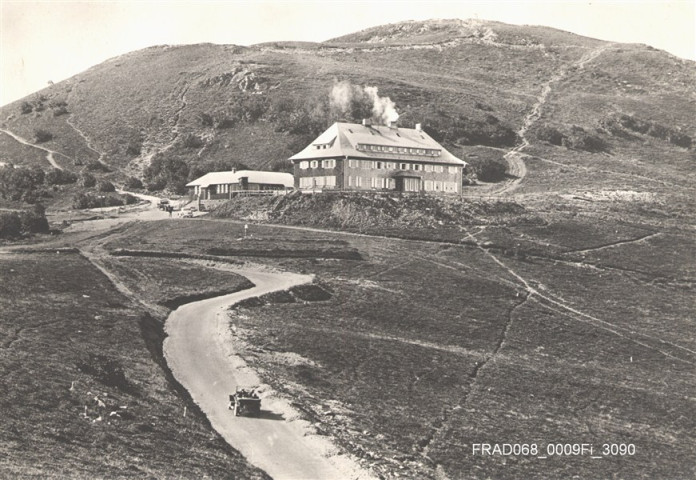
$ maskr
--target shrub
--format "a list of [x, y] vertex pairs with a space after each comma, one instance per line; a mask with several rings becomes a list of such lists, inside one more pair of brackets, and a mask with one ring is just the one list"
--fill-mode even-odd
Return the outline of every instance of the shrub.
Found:
[[149, 166], [145, 169], [144, 176], [144, 181], [148, 186], [148, 190], [152, 191], [164, 189], [168, 186], [173, 189], [180, 189], [181, 184], [185, 185], [187, 179], [189, 174], [189, 166], [185, 161], [179, 158], [171, 157], [166, 157], [163, 155], [159, 154], [154, 156]]
[[200, 112], [197, 114], [197, 118], [200, 122], [202, 126], [211, 127], [214, 125], [214, 121], [212, 116], [211, 115], [204, 112]]
[[38, 143], [41, 143], [49, 141], [53, 139], [53, 134], [50, 132], [46, 130], [42, 129], [35, 129], [34, 132], [35, 141]]
[[48, 185], [56, 185], [71, 184], [76, 182], [78, 178], [75, 173], [67, 170], [63, 170], [56, 168], [54, 168], [47, 173], [46, 173], [44, 182]]
[[578, 150], [581, 150], [594, 153], [606, 151], [608, 150], [608, 146], [604, 140], [597, 136], [589, 134], [583, 129], [577, 126], [573, 126], [569, 135], [565, 137], [563, 143], [566, 147]]
[[126, 188], [133, 189], [139, 189], [143, 188], [143, 184], [141, 180], [137, 177], [129, 176], [126, 180], [124, 184]]
[[93, 174], [92, 174], [88, 172], [82, 172], [80, 179], [80, 183], [83, 187], [90, 188], [95, 186], [96, 184], [96, 179]]
[[562, 146], [565, 136], [557, 129], [548, 125], [549, 124], [544, 124], [536, 130], [536, 136], [538, 140], [547, 142], [553, 145]]
[[33, 209], [19, 212], [0, 212], [0, 238], [10, 239], [19, 237], [24, 234], [41, 233], [47, 233], [50, 229], [45, 214], [45, 208], [40, 204], [36, 204]]
[[120, 206], [124, 204], [124, 201], [119, 196], [101, 195], [97, 195], [90, 193], [78, 193], [73, 199], [73, 208], [77, 209], [98, 208], [116, 206]]
[[152, 192], [153, 191], [159, 191], [164, 189], [167, 185], [167, 179], [163, 176], [158, 176], [151, 179], [147, 184], [147, 190]]
[[12, 238], [16, 238], [20, 236], [22, 227], [21, 221], [18, 214], [14, 212], [0, 212], [0, 238], [8, 239]]
[[425, 118], [423, 122], [424, 130], [438, 142], [444, 142], [457, 143], [465, 145], [483, 145], [497, 147], [514, 146], [518, 140], [517, 134], [509, 127], [501, 123], [495, 116], [487, 114], [483, 120], [468, 118], [462, 115], [453, 118], [449, 118], [442, 114], [440, 116]]
[[142, 150], [142, 141], [139, 139], [131, 139], [128, 144], [126, 150], [127, 155], [138, 156], [141, 154]]
[[122, 198], [125, 206], [126, 205], [130, 205], [138, 203], [139, 201], [138, 197], [135, 196], [130, 194], [126, 194], [122, 196]]
[[505, 162], [501, 160], [496, 160], [489, 158], [484, 158], [478, 159], [471, 159], [471, 163], [467, 166], [467, 170], [469, 170], [476, 174], [477, 178], [483, 181], [490, 182], [502, 181], [505, 178], [507, 166]]
[[97, 190], [100, 192], [104, 192], [106, 193], [115, 191], [115, 187], [111, 182], [107, 181], [103, 180], [105, 181], [100, 181], [97, 185]]
[[15, 168], [11, 166], [0, 167], [0, 197], [12, 200], [24, 200], [31, 199], [36, 197], [36, 191], [41, 184], [43, 184], [45, 177], [43, 170], [37, 166], [27, 168], [19, 167]]
[[69, 113], [66, 107], [62, 105], [57, 107], [53, 110], [53, 114], [55, 118], [56, 117], [67, 114]]
[[202, 139], [198, 136], [192, 133], [187, 133], [182, 139], [182, 143], [184, 147], [189, 148], [199, 148], [203, 147], [204, 143]]
[[22, 212], [20, 216], [21, 228], [24, 233], [49, 233], [49, 227], [48, 222], [45, 216], [45, 207], [40, 204], [36, 204], [32, 210]]
[[93, 160], [89, 162], [88, 162], [86, 166], [85, 167], [86, 170], [90, 171], [106, 173], [110, 172], [110, 170], [108, 166], [101, 162], [97, 160]]
[[669, 141], [673, 144], [685, 148], [690, 148], [692, 144], [692, 138], [687, 135], [677, 131], [671, 131], [669, 134]]
[[23, 114], [27, 114], [32, 112], [33, 111], [33, 107], [29, 102], [25, 101], [23, 101], [20, 106], [20, 112]]

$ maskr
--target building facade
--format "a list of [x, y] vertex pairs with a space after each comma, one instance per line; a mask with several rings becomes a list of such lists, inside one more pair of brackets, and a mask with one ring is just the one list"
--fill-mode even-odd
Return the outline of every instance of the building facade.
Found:
[[452, 155], [417, 125], [414, 129], [376, 125], [364, 124], [335, 123], [302, 151], [290, 158], [293, 163], [295, 188], [306, 191], [333, 190], [423, 192], [459, 194], [462, 187], [462, 171], [466, 163]]
[[277, 191], [283, 191], [292, 190], [294, 181], [292, 175], [288, 173], [242, 170], [235, 171], [211, 172], [187, 184], [188, 193], [191, 199], [208, 200], [219, 200], [231, 198], [233, 193], [246, 192]]

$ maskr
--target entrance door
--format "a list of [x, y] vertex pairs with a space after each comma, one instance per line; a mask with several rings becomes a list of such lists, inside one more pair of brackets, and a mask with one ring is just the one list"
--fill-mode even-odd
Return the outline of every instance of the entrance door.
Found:
[[416, 192], [420, 191], [420, 179], [418, 178], [404, 178], [404, 191], [409, 192]]

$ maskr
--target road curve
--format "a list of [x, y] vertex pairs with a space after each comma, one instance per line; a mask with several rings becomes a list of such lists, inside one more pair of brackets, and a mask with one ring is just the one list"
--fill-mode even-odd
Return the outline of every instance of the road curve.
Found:
[[53, 154], [61, 155], [71, 160], [71, 158], [61, 153], [32, 143], [19, 136], [8, 130], [0, 128], [0, 132], [2, 132], [13, 138], [15, 140], [20, 143], [43, 151], [47, 153], [46, 158], [49, 163], [56, 169], [63, 170], [63, 168], [54, 160]]
[[339, 453], [326, 438], [311, 434], [310, 424], [300, 419], [286, 401], [267, 393], [262, 393], [262, 418], [235, 417], [227, 408], [227, 398], [237, 385], [252, 385], [261, 383], [258, 378], [232, 350], [232, 336], [226, 311], [228, 306], [244, 299], [288, 288], [312, 281], [312, 276], [257, 269], [245, 269], [238, 271], [255, 284], [253, 288], [232, 294], [187, 304], [172, 312], [166, 322], [167, 337], [164, 343], [164, 356], [175, 378], [185, 387], [219, 433], [251, 463], [265, 471], [275, 479], [366, 479], [371, 477], [349, 458]]

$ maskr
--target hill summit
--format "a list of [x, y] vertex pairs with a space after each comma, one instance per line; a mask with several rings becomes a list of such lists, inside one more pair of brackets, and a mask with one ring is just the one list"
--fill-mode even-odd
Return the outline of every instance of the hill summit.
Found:
[[[402, 126], [411, 128], [417, 123], [457, 157], [465, 159], [474, 169], [485, 160], [506, 164], [504, 156], [514, 150], [536, 159], [538, 173], [520, 185], [520, 192], [559, 191], [596, 187], [597, 177], [591, 172], [606, 171], [601, 180], [607, 187], [624, 185], [628, 174], [645, 188], [654, 180], [685, 186], [692, 177], [696, 128], [696, 64], [643, 45], [609, 43], [548, 28], [472, 20], [435, 20], [404, 22], [376, 27], [320, 43], [278, 42], [251, 46], [217, 45], [156, 46], [113, 58], [69, 79], [2, 108], [3, 130], [0, 134], [3, 164], [48, 166], [45, 153], [17, 141], [10, 133], [54, 153], [60, 167], [77, 172], [88, 168], [119, 182], [130, 176], [142, 179], [150, 190], [182, 191], [184, 183], [209, 171], [245, 167], [286, 171], [288, 158], [302, 149], [327, 127], [337, 121], [357, 122], [375, 114], [377, 104]], [[569, 165], [566, 172], [556, 164]]]

